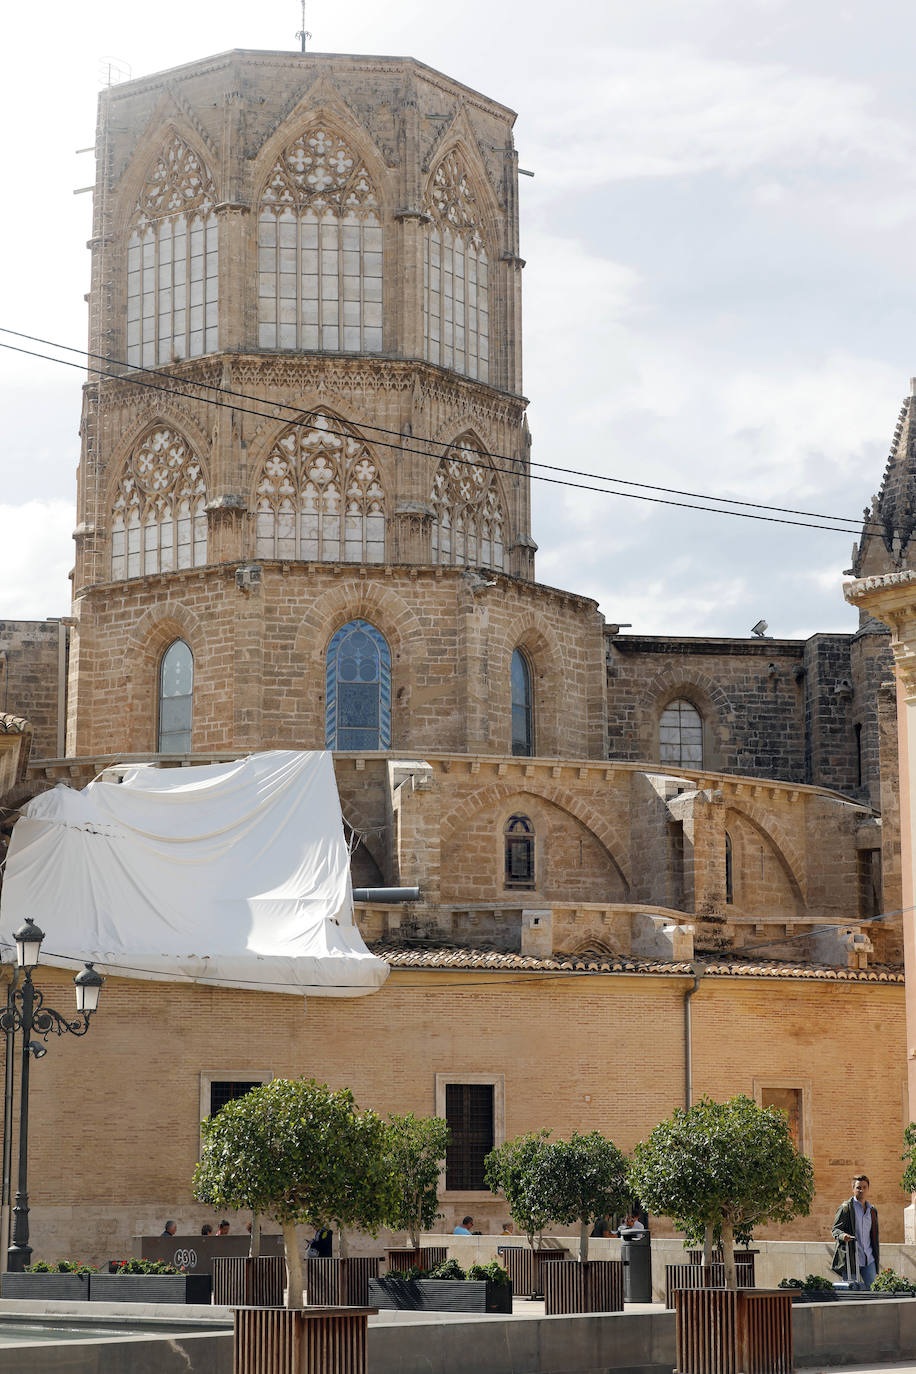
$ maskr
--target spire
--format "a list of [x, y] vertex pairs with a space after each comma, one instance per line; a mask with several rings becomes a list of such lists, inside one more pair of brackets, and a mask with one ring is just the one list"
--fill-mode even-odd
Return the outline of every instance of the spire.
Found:
[[877, 575], [907, 567], [916, 569], [916, 440], [916, 377], [910, 380], [910, 393], [902, 403], [882, 481], [877, 495], [872, 498], [871, 507], [865, 509], [861, 542], [854, 547], [852, 572], [857, 577]]

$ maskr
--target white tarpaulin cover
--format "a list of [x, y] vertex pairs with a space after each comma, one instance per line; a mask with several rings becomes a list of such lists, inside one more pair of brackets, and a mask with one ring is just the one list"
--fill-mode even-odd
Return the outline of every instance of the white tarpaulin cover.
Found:
[[204, 979], [217, 985], [339, 997], [367, 995], [384, 984], [389, 967], [368, 952], [354, 922], [348, 855], [331, 755], [319, 752], [272, 751], [224, 764], [171, 769], [139, 764], [96, 779], [80, 792], [61, 785], [31, 801], [13, 830], [2, 890], [2, 931], [4, 942], [28, 915], [46, 932], [41, 961], [71, 968], [73, 960], [98, 962], [106, 972], [161, 979]]

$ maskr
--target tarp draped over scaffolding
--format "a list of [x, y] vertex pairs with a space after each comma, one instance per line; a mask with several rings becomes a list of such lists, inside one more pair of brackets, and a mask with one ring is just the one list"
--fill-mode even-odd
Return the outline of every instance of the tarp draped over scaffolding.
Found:
[[31, 801], [13, 831], [2, 891], [2, 938], [5, 944], [23, 919], [30, 916], [46, 933], [41, 962], [66, 968], [91, 959], [108, 972], [139, 978], [204, 980], [214, 985], [333, 997], [362, 996], [379, 989], [388, 975], [387, 965], [369, 953], [355, 924], [347, 849], [331, 754], [318, 752], [272, 751], [224, 764], [167, 769], [141, 764], [106, 771], [80, 792], [61, 785]]

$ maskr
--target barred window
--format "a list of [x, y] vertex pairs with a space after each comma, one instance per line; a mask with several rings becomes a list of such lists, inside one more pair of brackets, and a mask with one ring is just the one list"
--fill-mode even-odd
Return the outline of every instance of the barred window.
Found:
[[489, 318], [488, 263], [482, 231], [482, 218], [469, 183], [466, 167], [457, 149], [444, 156], [433, 175], [424, 207], [431, 221], [425, 237], [424, 258], [424, 321], [425, 355], [428, 360], [484, 382], [489, 381]]
[[689, 701], [679, 699], [672, 702], [662, 712], [659, 731], [660, 745], [660, 762], [677, 764], [689, 767], [703, 767], [703, 728], [701, 715]]
[[447, 1083], [445, 1090], [445, 1115], [451, 1134], [446, 1156], [446, 1189], [451, 1190], [485, 1190], [484, 1162], [486, 1155], [494, 1148], [494, 1085]]
[[260, 347], [267, 348], [378, 353], [382, 348], [383, 267], [383, 235], [379, 199], [366, 167], [339, 136], [326, 128], [315, 128], [298, 138], [278, 157], [261, 198], [258, 223], [258, 306]]
[[528, 816], [512, 815], [506, 824], [504, 837], [505, 859], [505, 887], [517, 889], [533, 889], [535, 885], [535, 839], [533, 825]]
[[139, 196], [127, 245], [127, 361], [134, 365], [152, 367], [218, 350], [218, 224], [214, 208], [217, 196], [207, 167], [179, 136], [173, 134]]

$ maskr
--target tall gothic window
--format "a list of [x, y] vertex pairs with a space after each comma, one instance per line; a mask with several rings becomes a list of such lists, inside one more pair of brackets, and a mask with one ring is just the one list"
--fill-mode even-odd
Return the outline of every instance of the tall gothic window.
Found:
[[173, 135], [138, 197], [128, 243], [127, 272], [127, 362], [151, 367], [216, 351], [218, 344], [218, 224], [214, 209], [216, 196], [207, 167], [182, 139]]
[[193, 657], [188, 644], [179, 638], [168, 647], [160, 662], [159, 681], [159, 701], [157, 751], [164, 753], [189, 753], [191, 749], [191, 734], [193, 691]]
[[726, 899], [726, 904], [733, 904], [734, 900], [734, 881], [733, 858], [733, 847], [731, 837], [727, 831], [725, 834], [725, 877]]
[[454, 149], [441, 160], [432, 178], [424, 208], [431, 220], [425, 239], [424, 268], [424, 312], [425, 356], [428, 360], [485, 382], [489, 380], [489, 317], [488, 264], [482, 231], [481, 218], [460, 153]]
[[694, 706], [686, 700], [674, 700], [663, 710], [660, 720], [660, 762], [677, 764], [688, 767], [703, 767], [703, 736], [702, 719]]
[[326, 678], [326, 748], [341, 750], [377, 750], [389, 748], [391, 735], [391, 658], [388, 644], [379, 631], [367, 621], [357, 619], [341, 627], [332, 638], [327, 653]]
[[506, 823], [504, 835], [505, 869], [505, 888], [533, 889], [535, 885], [535, 857], [534, 844], [535, 838], [533, 825], [527, 816], [513, 814]]
[[505, 521], [496, 475], [483, 451], [470, 436], [457, 441], [438, 465], [431, 494], [434, 517], [432, 532], [432, 559], [433, 563], [488, 567], [501, 571], [505, 568], [504, 528]]
[[318, 127], [300, 136], [283, 152], [271, 172], [259, 206], [259, 344], [264, 348], [367, 352], [382, 351], [382, 232], [379, 200], [366, 167], [337, 134]]
[[355, 429], [337, 418], [318, 411], [302, 423], [286, 431], [274, 445], [265, 463], [257, 493], [257, 557], [277, 559], [379, 563], [385, 558], [385, 497], [375, 462]]
[[205, 565], [207, 557], [206, 489], [200, 462], [182, 435], [164, 425], [151, 428], [139, 440], [124, 467], [112, 512], [111, 555], [111, 579], [117, 580]]
[[530, 668], [526, 658], [519, 649], [512, 653], [511, 670], [512, 754], [519, 756], [531, 756], [533, 752], [533, 718]]

